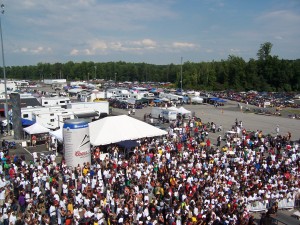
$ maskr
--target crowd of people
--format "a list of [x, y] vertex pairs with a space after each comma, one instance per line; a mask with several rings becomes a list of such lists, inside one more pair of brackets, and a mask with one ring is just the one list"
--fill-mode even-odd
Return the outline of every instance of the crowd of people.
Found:
[[[293, 200], [295, 193], [299, 192], [300, 183], [299, 174], [299, 143], [291, 141], [291, 134], [283, 136], [279, 133], [274, 136], [266, 135], [260, 130], [248, 132], [242, 123], [233, 121], [232, 134], [222, 138], [218, 138], [215, 144], [210, 138], [211, 126], [199, 118], [194, 117], [183, 120], [182, 118], [170, 124], [168, 135], [163, 137], [142, 139], [130, 155], [126, 155], [122, 149], [116, 145], [109, 146], [109, 156], [101, 161], [98, 150], [103, 151], [102, 146], [98, 147], [91, 164], [78, 165], [75, 169], [67, 166], [64, 159], [57, 164], [54, 154], [46, 158], [37, 157], [31, 162], [26, 161], [24, 157], [13, 155], [2, 155], [2, 162], [0, 166], [0, 225], [18, 225], [55, 224], [64, 225], [76, 224], [92, 225], [111, 224], [178, 225], [184, 224], [217, 225], [248, 225], [255, 224], [253, 216], [249, 210], [249, 206], [257, 201], [263, 201], [268, 203], [270, 207], [283, 198]], [[272, 213], [267, 213], [266, 218]], [[261, 223], [266, 224], [265, 219]]]

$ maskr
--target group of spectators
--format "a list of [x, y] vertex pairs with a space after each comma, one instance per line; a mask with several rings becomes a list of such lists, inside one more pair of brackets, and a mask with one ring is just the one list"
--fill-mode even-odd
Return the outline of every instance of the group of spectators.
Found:
[[116, 145], [110, 146], [109, 157], [101, 160], [98, 154], [93, 156], [92, 162], [72, 168], [68, 167], [64, 160], [57, 164], [54, 154], [46, 158], [35, 157], [33, 162], [27, 162], [24, 157], [13, 155], [3, 155], [0, 171], [0, 225], [19, 225], [78, 224], [91, 225], [111, 224], [178, 225], [184, 224], [217, 225], [248, 225], [255, 224], [253, 216], [249, 210], [249, 206], [257, 201], [263, 201], [268, 203], [270, 207], [283, 198], [293, 200], [295, 193], [299, 192], [300, 181], [299, 176], [299, 143], [291, 141], [291, 133], [289, 136], [278, 134], [274, 136], [266, 135], [261, 131], [247, 131], [241, 123], [233, 123], [233, 135], [228, 135], [225, 139], [219, 138], [215, 144], [210, 138], [211, 126], [198, 118], [194, 117], [185, 120], [181, 119], [170, 124], [168, 135], [160, 138], [147, 138], [139, 141], [139, 146], [135, 147], [131, 155], [126, 155], [122, 149]]

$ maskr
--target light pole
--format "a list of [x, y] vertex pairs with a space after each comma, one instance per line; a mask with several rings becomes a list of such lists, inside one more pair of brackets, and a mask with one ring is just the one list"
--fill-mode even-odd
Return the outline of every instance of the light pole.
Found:
[[97, 66], [94, 66], [95, 70], [95, 75], [94, 79], [96, 80], [96, 74], [97, 76], [96, 70], [97, 72]]
[[[5, 90], [5, 115], [7, 122], [7, 132], [9, 136], [10, 134], [10, 125], [8, 111], [8, 103], [7, 86], [6, 73], [5, 66], [4, 49], [3, 44], [2, 27], [1, 15], [0, 16], [0, 27], [1, 43], [2, 53], [3, 71], [4, 86]], [[1, 14], [5, 14], [4, 13], [4, 4], [1, 4]]]
[[181, 94], [183, 92], [182, 87], [183, 83], [182, 82], [182, 67], [183, 57], [181, 57], [181, 72], [180, 70], [181, 76], [181, 82], [180, 80], [181, 84]]
[[116, 83], [116, 77], [117, 73], [115, 71], [115, 85]]

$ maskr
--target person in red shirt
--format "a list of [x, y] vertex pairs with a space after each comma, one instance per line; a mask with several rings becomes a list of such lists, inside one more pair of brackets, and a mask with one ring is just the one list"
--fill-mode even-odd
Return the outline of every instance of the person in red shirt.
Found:
[[11, 167], [9, 170], [9, 175], [11, 179], [14, 179], [15, 177], [15, 171], [14, 167]]
[[35, 148], [36, 144], [37, 139], [35, 135], [32, 135], [31, 139], [32, 141], [32, 146], [34, 146]]
[[209, 138], [208, 138], [206, 142], [206, 146], [209, 147], [211, 146], [211, 142]]

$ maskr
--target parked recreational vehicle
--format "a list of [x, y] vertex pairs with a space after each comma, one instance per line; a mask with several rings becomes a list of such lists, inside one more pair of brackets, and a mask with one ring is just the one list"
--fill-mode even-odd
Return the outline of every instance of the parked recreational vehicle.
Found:
[[99, 114], [99, 113], [94, 110], [90, 109], [75, 109], [77, 110], [69, 109], [63, 109], [65, 110], [50, 112], [37, 112], [33, 113], [33, 121], [40, 124], [45, 127], [51, 129], [56, 129], [63, 125], [64, 121], [70, 119], [82, 118], [86, 119], [90, 119], [91, 122], [94, 119], [98, 119], [100, 115]]
[[165, 109], [165, 111], [164, 109], [162, 113], [163, 115], [163, 119], [166, 121], [173, 121], [177, 119], [177, 111], [169, 110], [170, 109]]
[[73, 111], [77, 110], [86, 109], [95, 110], [93, 111], [98, 112], [99, 116], [102, 113], [106, 113], [108, 116], [109, 112], [109, 102], [107, 101], [101, 101], [99, 102], [82, 102], [68, 103], [66, 107], [68, 109], [72, 109]]
[[159, 95], [159, 98], [166, 98], [172, 101], [182, 102], [183, 100], [183, 96], [181, 96], [174, 94], [161, 92]]
[[130, 98], [135, 98], [133, 99], [139, 100], [143, 98], [155, 97], [154, 94], [149, 92], [146, 88], [136, 87], [130, 90]]
[[31, 107], [21, 108], [21, 118], [27, 119], [29, 120], [33, 120], [33, 114], [35, 113], [42, 112], [46, 112], [61, 111], [64, 109], [60, 107], [62, 106], [54, 106], [52, 107]]
[[163, 110], [165, 110], [165, 108], [157, 107], [152, 107], [151, 113], [151, 117], [157, 119], [162, 118], [163, 114]]
[[33, 113], [33, 117], [32, 121], [33, 121], [47, 128], [52, 129], [56, 129], [60, 127], [64, 122], [64, 120], [70, 119], [74, 119], [75, 117], [73, 111], [58, 111], [54, 112], [37, 112]]
[[71, 102], [70, 99], [71, 98], [65, 97], [52, 97], [48, 98], [42, 97], [41, 100], [41, 105], [46, 107], [53, 106], [59, 106], [66, 107], [67, 104]]
[[166, 108], [154, 107], [153, 106], [151, 113], [151, 117], [154, 118], [159, 119], [159, 118], [163, 119], [162, 118], [166, 121], [172, 121], [177, 119], [177, 111]]

